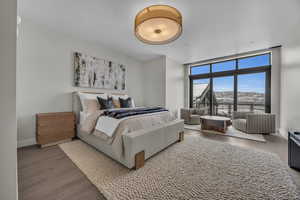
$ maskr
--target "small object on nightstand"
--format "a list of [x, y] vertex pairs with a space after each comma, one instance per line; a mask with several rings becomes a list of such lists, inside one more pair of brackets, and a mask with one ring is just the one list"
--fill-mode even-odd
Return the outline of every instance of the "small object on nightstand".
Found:
[[72, 112], [59, 112], [57, 113], [41, 113], [36, 115], [36, 135], [37, 143], [43, 147], [54, 145], [68, 141], [71, 141], [74, 136], [75, 138], [75, 114]]

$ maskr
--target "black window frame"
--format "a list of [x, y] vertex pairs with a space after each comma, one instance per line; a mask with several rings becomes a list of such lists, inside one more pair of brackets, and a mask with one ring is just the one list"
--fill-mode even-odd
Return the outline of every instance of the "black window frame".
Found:
[[[272, 52], [267, 52], [269, 53], [265, 53], [247, 56], [240, 57], [232, 59], [228, 59], [220, 61], [213, 62], [197, 65], [190, 66], [189, 77], [190, 82], [189, 86], [190, 94], [189, 100], [190, 108], [192, 108], [193, 104], [193, 81], [199, 79], [203, 79], [208, 78], [210, 81], [210, 114], [212, 114], [213, 110], [212, 98], [213, 84], [213, 78], [218, 77], [233, 76], [234, 78], [234, 104], [233, 102], [234, 111], [237, 111], [238, 99], [237, 95], [238, 91], [238, 83], [237, 78], [238, 80], [238, 75], [243, 74], [250, 74], [264, 72], [266, 73], [265, 84], [265, 112], [267, 113], [271, 113], [271, 82]], [[238, 66], [238, 60], [241, 59], [252, 57], [260, 56], [263, 55], [267, 55], [265, 54], [269, 54], [269, 61], [270, 65], [261, 66], [257, 67], [245, 68], [239, 69]], [[235, 68], [236, 69], [232, 70], [217, 72], [212, 72], [212, 65], [217, 63], [221, 63], [227, 61], [234, 61], [235, 59]], [[197, 74], [193, 75], [191, 74], [191, 70], [193, 67], [197, 67], [206, 66], [206, 65], [210, 65], [210, 72], [205, 74]]]

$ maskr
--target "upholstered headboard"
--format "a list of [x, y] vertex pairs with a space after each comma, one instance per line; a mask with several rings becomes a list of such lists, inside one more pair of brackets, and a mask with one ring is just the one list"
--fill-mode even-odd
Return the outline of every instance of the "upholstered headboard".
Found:
[[[91, 92], [81, 91], [77, 91], [72, 93], [72, 107], [73, 111], [76, 115], [76, 122], [78, 125], [80, 118], [80, 111], [82, 111], [82, 107], [81, 102], [78, 95], [78, 92], [82, 93], [91, 94], [105, 94], [104, 92]], [[112, 93], [107, 92], [106, 94], [110, 95], [116, 95], [120, 96], [125, 95], [127, 94], [121, 93], [116, 93], [110, 92]]]

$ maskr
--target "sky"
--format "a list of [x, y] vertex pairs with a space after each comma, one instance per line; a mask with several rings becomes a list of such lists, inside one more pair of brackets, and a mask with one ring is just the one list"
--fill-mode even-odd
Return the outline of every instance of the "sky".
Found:
[[[265, 72], [261, 72], [263, 73], [258, 73], [238, 75], [238, 92], [250, 92], [265, 93]], [[270, 65], [270, 54], [265, 54], [259, 56], [244, 58], [238, 60], [238, 68], [241, 69], [261, 66], [265, 66]], [[234, 76], [228, 76], [224, 77], [213, 78], [213, 86], [215, 91], [233, 91], [233, 86]], [[235, 60], [229, 61], [218, 63], [212, 65], [212, 72], [216, 72], [230, 70], [235, 70]], [[195, 67], [191, 69], [191, 74], [202, 74], [209, 73], [210, 69], [209, 70], [209, 65], [205, 65], [200, 67]], [[209, 79], [203, 79], [201, 80], [194, 80], [194, 83], [209, 83]]]

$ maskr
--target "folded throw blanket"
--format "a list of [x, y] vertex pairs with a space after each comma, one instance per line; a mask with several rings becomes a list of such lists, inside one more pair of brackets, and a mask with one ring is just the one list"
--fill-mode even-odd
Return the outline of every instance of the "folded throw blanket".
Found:
[[106, 116], [108, 116], [117, 119], [123, 119], [121, 118], [137, 115], [148, 114], [152, 113], [168, 111], [167, 109], [160, 107], [153, 107], [149, 108], [137, 108], [133, 109], [115, 110], [110, 110], [104, 111], [103, 115]]

